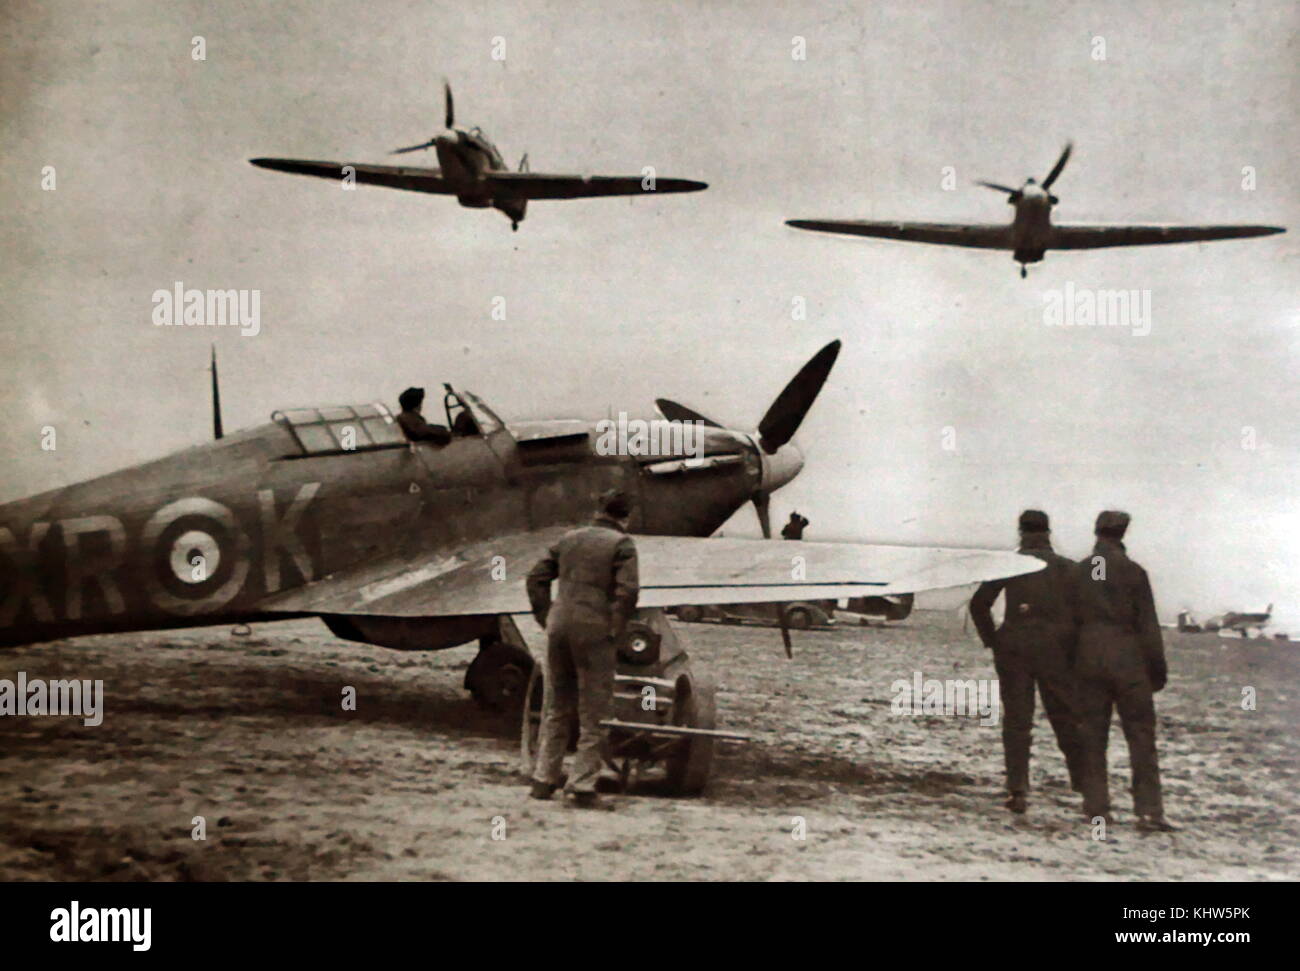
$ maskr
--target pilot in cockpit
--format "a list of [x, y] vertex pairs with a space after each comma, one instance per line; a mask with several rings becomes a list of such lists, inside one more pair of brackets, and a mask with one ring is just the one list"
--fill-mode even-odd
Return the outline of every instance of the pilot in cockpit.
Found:
[[423, 388], [409, 387], [399, 395], [400, 412], [396, 420], [408, 439], [413, 442], [428, 442], [438, 445], [447, 445], [451, 440], [451, 434], [445, 426], [428, 423], [420, 412], [426, 394]]

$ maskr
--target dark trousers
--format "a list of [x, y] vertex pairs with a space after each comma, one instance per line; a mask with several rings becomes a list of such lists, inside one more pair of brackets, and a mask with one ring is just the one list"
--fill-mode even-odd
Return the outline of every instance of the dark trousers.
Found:
[[1079, 680], [1080, 711], [1082, 716], [1085, 765], [1084, 782], [1084, 813], [1089, 816], [1107, 815], [1110, 810], [1107, 757], [1112, 709], [1118, 712], [1130, 754], [1134, 811], [1140, 815], [1162, 815], [1162, 797], [1155, 738], [1156, 725], [1153, 693], [1144, 671], [1135, 670], [1110, 676], [1091, 672]]
[[1084, 773], [1082, 730], [1074, 679], [1065, 664], [1035, 664], [1029, 651], [1001, 646], [994, 653], [995, 666], [999, 679], [999, 691], [1002, 707], [1002, 732], [1008, 793], [1027, 793], [1036, 686], [1059, 747], [1066, 760], [1072, 788], [1082, 789]]

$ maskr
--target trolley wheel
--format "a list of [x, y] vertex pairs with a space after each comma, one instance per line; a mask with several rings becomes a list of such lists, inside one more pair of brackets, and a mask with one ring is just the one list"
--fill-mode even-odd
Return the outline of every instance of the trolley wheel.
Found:
[[520, 742], [521, 771], [526, 775], [531, 776], [535, 765], [542, 709], [543, 687], [543, 670], [541, 664], [536, 664], [529, 677], [523, 698], [521, 721]]
[[[669, 786], [674, 793], [694, 796], [702, 791], [710, 778], [714, 753], [715, 739], [706, 737], [693, 737], [686, 740], [669, 760], [667, 767]], [[672, 713], [673, 725], [707, 729], [716, 729], [716, 683], [710, 675], [685, 675], [679, 682]]]
[[[520, 760], [520, 768], [523, 773], [531, 777], [535, 764], [538, 749], [543, 703], [544, 684], [543, 665], [537, 662], [528, 678], [521, 705]], [[578, 721], [575, 717], [570, 726], [570, 731], [566, 749], [567, 753], [575, 751], [579, 730]]]

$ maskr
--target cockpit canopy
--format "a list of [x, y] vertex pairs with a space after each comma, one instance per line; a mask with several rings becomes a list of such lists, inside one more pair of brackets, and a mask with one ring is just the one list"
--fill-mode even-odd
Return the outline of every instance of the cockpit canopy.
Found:
[[380, 402], [365, 405], [295, 409], [273, 412], [272, 419], [287, 428], [304, 456], [342, 453], [405, 446], [407, 440], [387, 407]]
[[491, 157], [498, 168], [504, 167], [504, 161], [495, 145], [480, 127], [474, 126], [468, 130], [467, 134], [472, 142], [480, 149]]
[[[271, 418], [289, 431], [299, 451], [294, 457], [339, 454], [406, 446], [410, 443], [389, 408], [380, 402], [361, 405], [290, 409], [273, 412]], [[497, 415], [470, 391], [458, 392], [444, 384], [443, 407], [448, 427], [455, 437], [490, 436], [504, 427]]]

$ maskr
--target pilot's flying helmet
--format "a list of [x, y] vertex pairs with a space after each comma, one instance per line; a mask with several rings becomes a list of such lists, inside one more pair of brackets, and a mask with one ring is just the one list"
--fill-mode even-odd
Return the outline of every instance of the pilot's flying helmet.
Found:
[[409, 387], [400, 394], [398, 399], [400, 407], [404, 410], [412, 410], [421, 406], [425, 397], [425, 389], [418, 387]]

